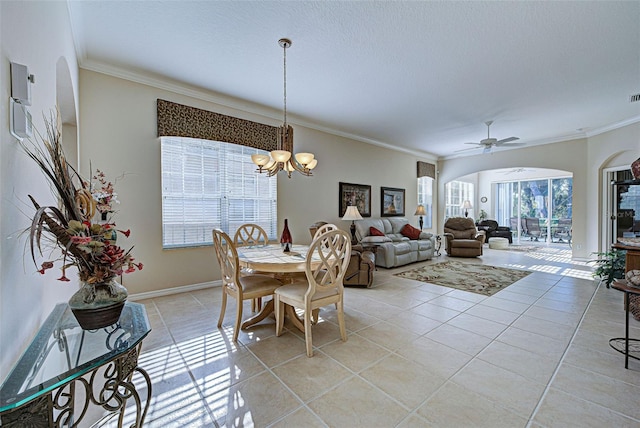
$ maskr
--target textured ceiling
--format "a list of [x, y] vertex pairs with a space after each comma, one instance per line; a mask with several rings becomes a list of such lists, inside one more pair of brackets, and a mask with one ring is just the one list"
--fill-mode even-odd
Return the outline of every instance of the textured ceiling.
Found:
[[[70, 1], [68, 5], [81, 67], [96, 70], [122, 71], [169, 79], [266, 107], [274, 118], [282, 108], [282, 50], [276, 40], [288, 36], [294, 43], [287, 51], [287, 104], [290, 122], [318, 127], [360, 139], [443, 157], [450, 156], [487, 136], [484, 121], [494, 120], [490, 135], [499, 139], [517, 135], [522, 143], [539, 144], [588, 135], [623, 124], [640, 121], [640, 102], [630, 103], [629, 96], [640, 92], [640, 2], [532, 2], [444, 2], [240, 1]], [[483, 153], [481, 149], [462, 152], [467, 155]]]

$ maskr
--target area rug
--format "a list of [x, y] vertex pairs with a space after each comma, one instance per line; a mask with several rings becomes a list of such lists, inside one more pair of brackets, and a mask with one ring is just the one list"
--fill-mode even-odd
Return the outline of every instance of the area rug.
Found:
[[492, 295], [530, 274], [528, 271], [511, 269], [481, 264], [465, 263], [454, 261], [448, 261], [425, 266], [395, 274], [400, 277], [458, 289], [488, 296]]

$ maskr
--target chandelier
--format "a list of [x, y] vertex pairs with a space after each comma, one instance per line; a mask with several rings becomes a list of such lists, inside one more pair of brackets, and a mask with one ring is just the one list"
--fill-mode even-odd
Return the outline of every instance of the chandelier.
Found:
[[277, 150], [270, 151], [270, 155], [262, 154], [255, 154], [251, 155], [252, 161], [258, 166], [257, 173], [266, 173], [270, 177], [281, 171], [287, 172], [289, 179], [294, 170], [306, 176], [312, 175], [311, 170], [316, 167], [317, 161], [312, 153], [298, 153], [292, 156], [293, 150], [293, 128], [287, 124], [286, 93], [286, 49], [290, 47], [292, 43], [290, 39], [282, 38], [277, 43], [283, 48], [284, 56], [284, 124], [278, 128], [277, 141]]

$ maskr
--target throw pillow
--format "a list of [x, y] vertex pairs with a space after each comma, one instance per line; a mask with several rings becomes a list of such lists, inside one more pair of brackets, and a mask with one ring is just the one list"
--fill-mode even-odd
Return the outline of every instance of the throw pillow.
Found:
[[409, 239], [416, 240], [419, 238], [421, 232], [420, 229], [418, 229], [410, 225], [411, 224], [406, 224], [401, 230], [401, 234], [409, 238]]
[[385, 234], [376, 228], [374, 227], [370, 227], [369, 234], [372, 236], [385, 236]]

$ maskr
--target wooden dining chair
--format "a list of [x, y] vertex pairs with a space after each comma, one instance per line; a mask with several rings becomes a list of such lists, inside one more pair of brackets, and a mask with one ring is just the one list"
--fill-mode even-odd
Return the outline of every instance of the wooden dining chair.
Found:
[[319, 236], [329, 231], [336, 230], [339, 228], [334, 224], [328, 223], [321, 225], [315, 232], [312, 239], [314, 240]]
[[221, 270], [222, 284], [222, 289], [223, 293], [222, 298], [221, 310], [217, 326], [221, 328], [226, 310], [227, 296], [235, 297], [237, 306], [236, 313], [236, 318], [234, 328], [233, 341], [236, 342], [237, 340], [242, 319], [243, 305], [243, 301], [250, 300], [267, 296], [272, 295], [276, 289], [282, 285], [280, 281], [270, 276], [259, 274], [252, 274], [240, 275], [239, 261], [237, 251], [233, 242], [227, 234], [219, 229], [213, 229], [213, 241], [216, 254]]
[[306, 281], [295, 282], [278, 288], [275, 292], [276, 328], [276, 335], [280, 336], [283, 330], [285, 310], [285, 304], [304, 310], [304, 326], [307, 357], [313, 356], [312, 343], [312, 311], [335, 303], [342, 342], [347, 340], [344, 316], [344, 310], [343, 297], [344, 293], [343, 280], [350, 260], [351, 244], [351, 237], [345, 232], [339, 229], [326, 232], [317, 236], [311, 244], [307, 254], [305, 267]]
[[236, 246], [267, 245], [269, 240], [268, 236], [266, 232], [263, 228], [256, 224], [249, 224], [243, 224], [236, 232], [234, 236], [234, 242]]
[[[234, 236], [234, 243], [236, 247], [245, 246], [268, 245], [269, 239], [265, 230], [260, 225], [248, 223], [239, 227]], [[257, 298], [251, 301], [251, 308], [253, 312], [261, 310], [262, 305], [262, 298]], [[261, 272], [251, 272], [243, 268], [241, 271], [241, 275], [257, 273]]]

